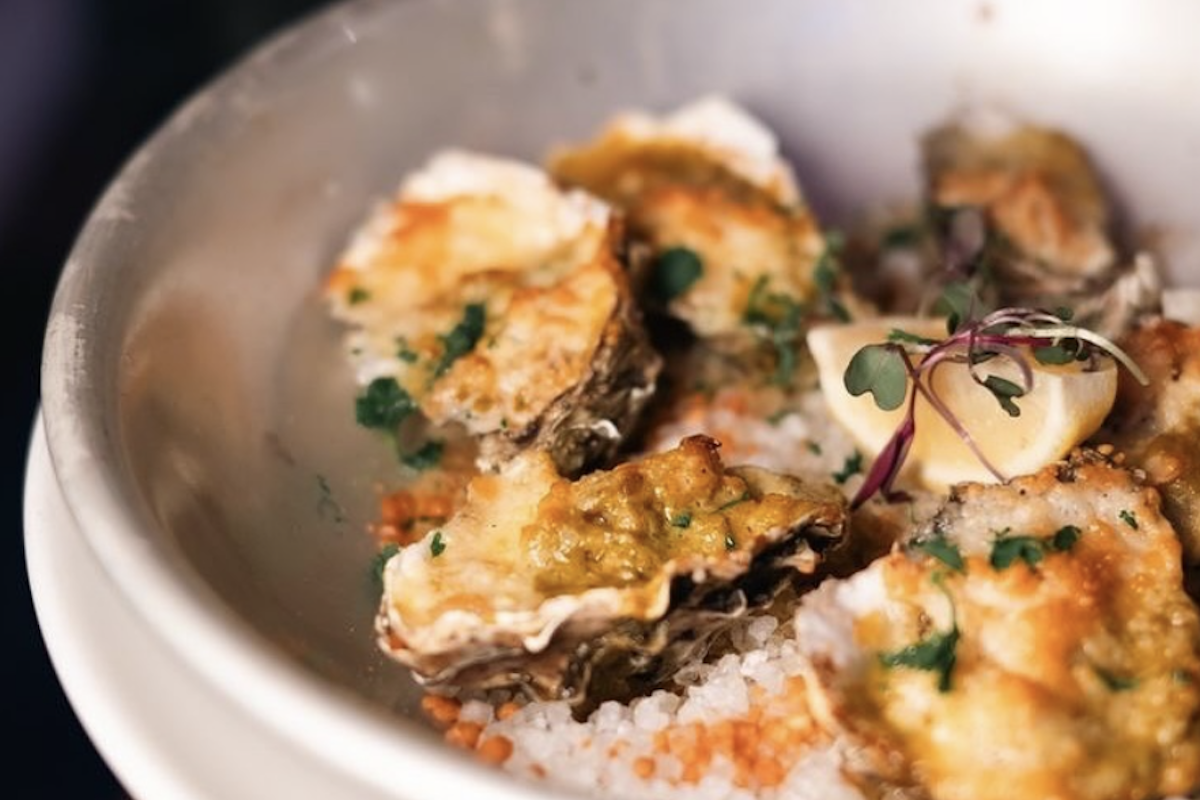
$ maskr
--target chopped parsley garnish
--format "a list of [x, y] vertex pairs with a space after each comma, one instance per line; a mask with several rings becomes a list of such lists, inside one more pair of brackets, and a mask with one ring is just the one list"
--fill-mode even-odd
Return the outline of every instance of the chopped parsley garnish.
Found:
[[761, 275], [751, 289], [742, 322], [753, 329], [773, 346], [776, 357], [776, 369], [772, 381], [778, 385], [789, 386], [797, 363], [796, 347], [799, 339], [804, 307], [787, 294], [768, 291], [769, 276]]
[[1061, 528], [1050, 538], [1046, 539], [1030, 536], [1008, 536], [1007, 530], [1000, 532], [994, 540], [990, 561], [991, 565], [998, 570], [1006, 569], [1018, 560], [1022, 560], [1031, 567], [1042, 561], [1045, 555], [1050, 552], [1067, 552], [1071, 550], [1080, 537], [1082, 532], [1077, 526], [1068, 525]]
[[717, 512], [722, 512], [727, 510], [751, 499], [751, 494], [747, 489], [742, 495], [727, 502], [717, 508]]
[[399, 545], [395, 543], [389, 543], [384, 545], [376, 555], [372, 558], [372, 577], [377, 587], [382, 588], [383, 578], [383, 573], [387, 563], [400, 549]]
[[942, 536], [938, 535], [927, 539], [920, 539], [912, 543], [911, 548], [929, 555], [959, 573], [965, 573], [965, 562], [961, 553], [957, 546]]
[[413, 363], [418, 360], [419, 355], [416, 351], [412, 349], [405, 337], [398, 337], [395, 339], [397, 348], [396, 353], [397, 358], [407, 363]]
[[455, 361], [472, 351], [483, 334], [485, 325], [485, 305], [481, 303], [473, 303], [465, 306], [463, 319], [446, 335], [438, 337], [443, 346], [443, 352], [434, 369], [434, 377], [441, 377]]
[[356, 399], [356, 418], [358, 423], [364, 427], [392, 432], [406, 418], [416, 410], [416, 404], [410, 395], [392, 377], [381, 377], [372, 381], [364, 393]]
[[843, 466], [840, 471], [833, 473], [832, 477], [837, 484], [845, 484], [848, 479], [854, 475], [861, 473], [863, 456], [859, 451], [855, 450], [852, 454], [845, 459]]
[[673, 247], [665, 250], [655, 259], [651, 281], [651, 288], [655, 296], [661, 301], [665, 303], [685, 293], [703, 275], [703, 263], [699, 256], [692, 250], [685, 247]]
[[437, 440], [430, 440], [415, 451], [400, 456], [401, 462], [406, 466], [419, 471], [423, 471], [433, 468], [440, 462], [444, 449], [444, 442]]
[[347, 298], [348, 305], [356, 305], [368, 301], [371, 297], [370, 292], [364, 288], [355, 286], [349, 292]]
[[439, 557], [446, 550], [446, 544], [443, 539], [441, 531], [436, 531], [433, 535], [430, 544], [430, 551], [433, 557]]
[[831, 316], [842, 322], [851, 322], [851, 316], [845, 307], [836, 296], [836, 284], [841, 268], [838, 256], [844, 244], [843, 236], [838, 231], [828, 231], [825, 237], [825, 247], [814, 268], [813, 277], [820, 306]]
[[1065, 552], [1070, 551], [1081, 535], [1081, 530], [1077, 527], [1070, 524], [1059, 529], [1054, 535], [1051, 540], [1051, 547], [1058, 552]]
[[938, 690], [943, 693], [948, 692], [951, 688], [951, 676], [956, 660], [956, 646], [960, 636], [956, 625], [947, 631], [934, 633], [917, 643], [894, 652], [880, 654], [880, 661], [882, 665], [889, 668], [902, 667], [933, 672], [938, 676]]
[[1134, 689], [1138, 686], [1138, 681], [1131, 677], [1118, 675], [1105, 669], [1093, 665], [1094, 672], [1111, 692], [1122, 692]]
[[817, 455], [822, 455], [822, 450], [821, 445], [817, 442], [813, 441], [808, 441], [806, 446], [810, 453]]
[[736, 541], [731, 533], [726, 533], [724, 540], [725, 549], [730, 551], [736, 549]]
[[995, 570], [1004, 570], [1019, 560], [1032, 567], [1043, 560], [1045, 553], [1042, 540], [1031, 536], [1008, 536], [1001, 534], [993, 542], [990, 563]]
[[938, 676], [937, 686], [940, 693], [950, 692], [952, 674], [956, 661], [956, 647], [960, 637], [954, 601], [944, 584], [945, 573], [934, 573], [933, 582], [941, 589], [950, 605], [951, 613], [951, 626], [949, 630], [932, 633], [920, 641], [896, 651], [879, 654], [880, 663], [887, 668], [905, 667], [912, 669], [934, 672]]
[[1127, 510], [1122, 510], [1119, 514], [1119, 518], [1132, 529], [1137, 530], [1139, 527], [1138, 521], [1135, 514], [1131, 511]]
[[675, 527], [680, 528], [688, 528], [692, 521], [692, 515], [686, 512], [684, 512], [673, 516], [670, 520], [670, 524]]
[[771, 426], [776, 426], [793, 413], [790, 409], [785, 408], [777, 411], [768, 416], [766, 420]]

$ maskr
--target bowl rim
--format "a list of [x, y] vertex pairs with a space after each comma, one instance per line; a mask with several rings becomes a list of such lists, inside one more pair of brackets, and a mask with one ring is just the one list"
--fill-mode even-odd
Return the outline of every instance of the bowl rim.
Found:
[[249, 626], [187, 564], [185, 559], [143, 534], [153, 522], [113, 465], [125, 465], [115, 420], [114, 389], [107, 384], [104, 372], [116, 359], [104, 359], [103, 337], [94, 335], [102, 322], [99, 306], [106, 277], [97, 257], [131, 220], [126, 203], [153, 172], [162, 155], [177, 147], [208, 108], [235, 97], [264, 73], [301, 69], [356, 44], [355, 30], [418, 4], [415, 0], [343, 0], [297, 18], [273, 32], [193, 91], [130, 155], [101, 194], [78, 233], [57, 281], [44, 336], [41, 370], [41, 408], [52, 471], [70, 513], [97, 560], [129, 605], [187, 666], [277, 734], [388, 796], [398, 791], [416, 800], [463, 796], [485, 796], [502, 800], [575, 796], [575, 792], [525, 782], [481, 764], [430, 736], [417, 736], [417, 723], [398, 718], [296, 663]]

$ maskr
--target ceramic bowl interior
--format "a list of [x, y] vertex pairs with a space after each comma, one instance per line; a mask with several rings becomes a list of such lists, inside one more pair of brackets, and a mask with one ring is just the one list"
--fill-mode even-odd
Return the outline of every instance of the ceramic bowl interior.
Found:
[[[1126, 238], [1153, 233], [1174, 282], [1200, 281], [1200, 54], [1192, 40], [1200, 25], [1200, 5], [1181, 2], [1078, 3], [933, 0], [918, 5], [872, 0], [604, 0], [425, 0], [418, 2], [361, 2], [332, 8], [279, 35], [185, 104], [132, 159], [97, 206], [65, 268], [47, 337], [43, 407], [57, 475], [91, 545], [130, 600], [190, 664], [293, 735], [361, 770], [381, 754], [422, 752], [441, 765], [435, 734], [418, 720], [415, 683], [375, 651], [371, 624], [378, 594], [371, 577], [376, 486], [399, 476], [386, 446], [353, 422], [353, 378], [316, 297], [323, 275], [369, 206], [439, 147], [458, 146], [537, 161], [553, 143], [586, 137], [613, 112], [631, 107], [665, 110], [706, 93], [721, 92], [742, 103], [776, 130], [822, 220], [836, 226], [873, 204], [917, 196], [917, 137], [928, 127], [967, 109], [989, 108], [1074, 132], [1092, 152], [1117, 203]], [[359, 754], [326, 741], [336, 734], [353, 738]]]

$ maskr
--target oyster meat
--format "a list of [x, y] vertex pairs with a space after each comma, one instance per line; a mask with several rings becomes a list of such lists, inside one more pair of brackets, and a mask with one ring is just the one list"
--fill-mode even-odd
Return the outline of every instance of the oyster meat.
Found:
[[708, 97], [662, 118], [631, 112], [617, 115], [591, 143], [556, 149], [549, 161], [550, 172], [563, 183], [588, 189], [626, 212], [632, 237], [648, 249], [648, 295], [671, 315], [683, 321], [704, 341], [740, 353], [759, 347], [786, 326], [796, 327], [801, 310], [807, 314], [820, 289], [815, 271], [827, 244], [815, 218], [803, 200], [791, 170], [780, 154], [775, 136], [748, 112], [720, 97]]
[[847, 508], [839, 491], [752, 467], [726, 468], [719, 459], [715, 440], [695, 435], [675, 449], [571, 481], [560, 477], [543, 451], [526, 450], [497, 474], [478, 475], [469, 486], [466, 502], [447, 524], [392, 556], [384, 571], [384, 594], [378, 621], [379, 645], [429, 684], [473, 688], [519, 687], [543, 698], [565, 698], [577, 706], [636, 693], [700, 651], [711, 637], [750, 606], [768, 603], [780, 589], [819, 574], [825, 553], [840, 541]]
[[362, 385], [388, 380], [436, 425], [457, 424], [479, 439], [481, 465], [491, 470], [527, 446], [547, 449], [560, 470], [571, 475], [612, 456], [654, 390], [660, 362], [645, 333], [622, 258], [622, 226], [604, 203], [580, 191], [561, 191], [538, 169], [521, 163], [464, 152], [442, 152], [403, 183], [395, 200], [382, 204], [344, 252], [324, 291], [333, 316], [349, 326], [348, 342]]

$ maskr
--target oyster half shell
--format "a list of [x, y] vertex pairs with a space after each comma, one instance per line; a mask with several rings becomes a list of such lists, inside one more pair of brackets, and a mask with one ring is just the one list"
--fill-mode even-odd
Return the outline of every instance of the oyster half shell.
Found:
[[819, 291], [814, 271], [827, 245], [816, 220], [804, 202], [789, 165], [781, 157], [775, 135], [743, 109], [721, 97], [708, 97], [660, 118], [633, 112], [617, 115], [591, 142], [559, 148], [550, 155], [549, 171], [564, 184], [585, 188], [626, 212], [632, 237], [648, 251], [646, 274], [650, 296], [668, 315], [683, 321], [699, 338], [723, 350], [744, 353], [762, 348], [788, 311], [812, 313], [811, 302]]
[[491, 470], [526, 446], [547, 449], [562, 472], [572, 474], [612, 456], [653, 392], [661, 361], [649, 344], [622, 260], [623, 232], [606, 204], [580, 191], [561, 192], [539, 169], [516, 162], [460, 151], [441, 152], [404, 182], [395, 200], [382, 204], [346, 249], [324, 290], [331, 315], [348, 326], [347, 344], [355, 360], [360, 384], [391, 378], [434, 425], [456, 424], [480, 440], [480, 466]]
[[[1127, 258], [1115, 244], [1109, 200], [1089, 156], [1081, 144], [1061, 131], [988, 119], [986, 124], [949, 123], [926, 134], [922, 143], [928, 197], [933, 207], [947, 216], [942, 233], [945, 253], [951, 269], [963, 266], [952, 262], [979, 255], [995, 273], [992, 283], [1000, 304], [1073, 307], [1078, 321], [1109, 336], [1119, 335], [1141, 314], [1157, 311], [1161, 302], [1161, 280], [1156, 262], [1145, 252]], [[964, 212], [978, 212], [982, 224], [963, 216]]]
[[755, 468], [725, 468], [714, 440], [699, 435], [684, 440], [678, 448], [572, 481], [559, 477], [545, 452], [527, 450], [498, 473], [474, 478], [465, 504], [445, 526], [397, 553], [386, 565], [378, 629], [380, 646], [428, 684], [475, 688], [519, 687], [543, 698], [563, 698], [579, 705], [636, 691], [641, 682], [653, 681], [751, 606], [771, 600], [779, 587], [818, 572], [825, 552], [840, 540], [846, 513], [844, 497], [832, 487], [814, 486]]

